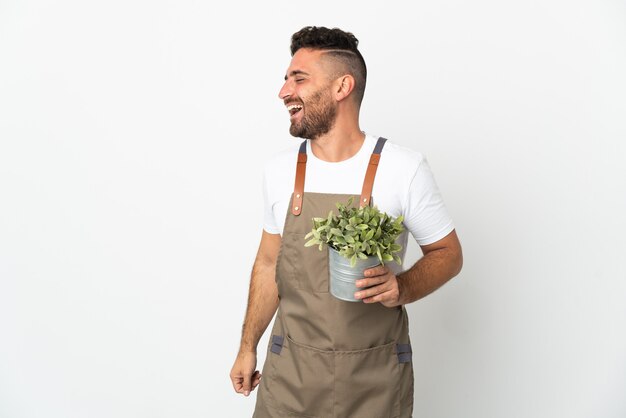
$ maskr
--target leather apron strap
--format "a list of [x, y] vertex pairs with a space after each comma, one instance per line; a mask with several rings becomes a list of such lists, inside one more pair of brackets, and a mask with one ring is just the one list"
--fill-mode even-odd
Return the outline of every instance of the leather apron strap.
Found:
[[[360, 199], [360, 207], [366, 206], [370, 204], [374, 181], [377, 169], [380, 159], [380, 155], [387, 138], [379, 137], [375, 147], [371, 155], [365, 176]], [[295, 183], [293, 195], [293, 201], [291, 210], [293, 215], [298, 216], [301, 212], [303, 199], [307, 157], [306, 150], [306, 140], [301, 143], [298, 154], [296, 172]]]
[[297, 216], [301, 213], [303, 196], [304, 190], [304, 184], [305, 178], [307, 157], [306, 150], [306, 140], [301, 143], [300, 148], [298, 154], [297, 162], [295, 183], [293, 195], [292, 211], [293, 215]]
[[374, 181], [378, 165], [380, 158], [380, 154], [385, 143], [387, 139], [380, 136], [376, 145], [370, 157], [370, 160], [367, 169], [362, 189], [361, 197], [360, 202], [360, 207], [368, 206], [370, 202], [373, 186]]

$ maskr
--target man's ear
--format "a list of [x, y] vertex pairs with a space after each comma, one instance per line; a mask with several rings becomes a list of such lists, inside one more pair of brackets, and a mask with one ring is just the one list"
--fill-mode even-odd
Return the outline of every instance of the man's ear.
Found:
[[341, 101], [348, 97], [350, 93], [354, 90], [355, 84], [355, 80], [351, 75], [347, 74], [342, 76], [336, 80], [335, 97], [336, 101]]

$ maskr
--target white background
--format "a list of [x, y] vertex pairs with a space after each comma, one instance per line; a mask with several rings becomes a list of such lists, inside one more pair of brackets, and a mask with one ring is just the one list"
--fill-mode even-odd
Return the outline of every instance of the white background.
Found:
[[[267, 157], [297, 141], [288, 135], [288, 115], [277, 96], [289, 59], [289, 36], [305, 25], [337, 26], [355, 33], [368, 64], [369, 77], [361, 121], [363, 129], [426, 154], [462, 241], [465, 259], [463, 273], [432, 295], [409, 306], [415, 375], [415, 418], [624, 418], [626, 411], [626, 270], [624, 266], [626, 195], [626, 4], [622, 1], [545, 0], [506, 2], [496, 0], [409, 2], [236, 2], [215, 6], [206, 1], [0, 1], [0, 418], [248, 417], [252, 414], [256, 393], [247, 398], [234, 393], [228, 375], [238, 347], [250, 273], [262, 231], [261, 167]], [[411, 240], [406, 268], [422, 254]], [[266, 334], [259, 345], [259, 369], [265, 358]]]

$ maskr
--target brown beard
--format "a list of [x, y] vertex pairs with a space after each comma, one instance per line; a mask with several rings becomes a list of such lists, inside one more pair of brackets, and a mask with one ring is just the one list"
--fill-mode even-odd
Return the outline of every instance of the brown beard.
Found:
[[335, 105], [329, 96], [325, 87], [317, 91], [308, 99], [304, 103], [303, 111], [305, 112], [300, 122], [298, 123], [293, 122], [290, 127], [289, 133], [293, 136], [313, 140], [322, 135], [330, 131], [335, 123], [337, 110]]

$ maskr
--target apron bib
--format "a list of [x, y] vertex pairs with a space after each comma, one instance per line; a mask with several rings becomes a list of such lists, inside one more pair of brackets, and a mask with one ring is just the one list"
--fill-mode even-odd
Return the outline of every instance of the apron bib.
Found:
[[413, 372], [407, 314], [404, 306], [388, 308], [379, 303], [347, 302], [335, 298], [329, 291], [328, 248], [319, 251], [318, 246], [304, 247], [304, 236], [312, 229], [312, 217], [327, 217], [330, 210], [336, 211], [336, 202], [346, 203], [349, 197], [353, 196], [353, 205], [372, 205], [371, 192], [380, 155], [386, 139], [379, 138], [367, 169], [361, 195], [303, 192], [306, 167], [306, 140], [301, 144], [298, 155], [295, 189], [291, 197], [284, 226], [282, 241], [276, 264], [276, 280], [279, 296], [279, 304], [258, 389], [254, 418], [298, 417], [319, 418], [386, 418], [411, 417], [413, 406]]

